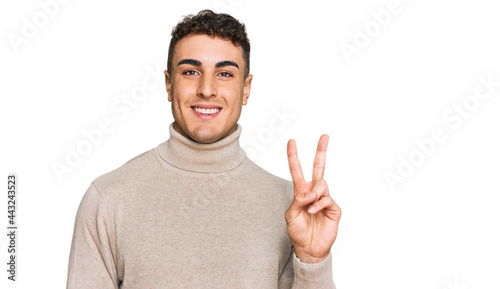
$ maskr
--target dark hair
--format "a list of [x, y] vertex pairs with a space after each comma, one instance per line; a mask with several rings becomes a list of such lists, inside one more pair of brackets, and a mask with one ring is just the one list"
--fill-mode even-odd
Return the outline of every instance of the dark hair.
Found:
[[172, 36], [168, 52], [168, 58], [167, 69], [170, 73], [172, 70], [172, 62], [175, 46], [181, 39], [191, 34], [196, 34], [207, 35], [221, 38], [232, 41], [235, 46], [241, 46], [243, 51], [243, 56], [245, 63], [245, 69], [244, 74], [246, 78], [249, 74], [250, 43], [245, 30], [245, 25], [230, 15], [222, 13], [215, 13], [210, 10], [202, 10], [196, 15], [188, 15], [172, 29]]

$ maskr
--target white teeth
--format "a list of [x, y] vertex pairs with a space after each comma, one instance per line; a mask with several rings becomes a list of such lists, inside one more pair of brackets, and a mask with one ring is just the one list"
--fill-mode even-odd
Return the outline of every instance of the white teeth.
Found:
[[214, 114], [218, 112], [220, 110], [217, 108], [207, 109], [203, 108], [195, 107], [196, 112], [204, 114]]

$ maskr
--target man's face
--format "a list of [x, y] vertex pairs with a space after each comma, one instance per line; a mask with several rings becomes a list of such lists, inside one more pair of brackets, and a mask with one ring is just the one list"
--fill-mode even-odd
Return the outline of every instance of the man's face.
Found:
[[209, 143], [214, 142], [227, 136], [236, 130], [236, 125], [241, 113], [242, 105], [246, 105], [250, 91], [252, 75], [244, 77], [245, 64], [241, 47], [236, 47], [231, 41], [205, 35], [188, 35], [177, 43], [172, 61], [172, 70], [170, 74], [165, 70], [168, 99], [172, 104], [172, 110], [175, 121], [174, 129], [185, 136], [201, 143]]

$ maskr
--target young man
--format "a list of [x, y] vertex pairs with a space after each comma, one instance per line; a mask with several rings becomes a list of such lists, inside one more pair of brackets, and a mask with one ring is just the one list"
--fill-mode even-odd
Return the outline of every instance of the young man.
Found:
[[327, 185], [323, 177], [328, 136], [321, 136], [314, 164], [312, 182], [306, 182], [303, 177], [294, 141], [288, 142], [288, 157], [293, 183], [274, 176], [263, 170], [247, 158], [238, 141], [242, 128], [237, 122], [243, 105], [247, 105], [253, 76], [249, 74], [249, 57], [250, 47], [244, 26], [231, 16], [205, 10], [194, 16], [188, 16], [173, 29], [169, 51], [168, 66], [165, 72], [167, 92], [175, 121], [170, 125], [170, 138], [159, 146], [136, 157], [121, 167], [98, 178], [93, 182], [83, 198], [77, 214], [70, 257], [67, 288], [309, 288], [334, 288], [332, 273], [330, 249], [336, 237], [341, 214], [340, 209], [330, 196]]

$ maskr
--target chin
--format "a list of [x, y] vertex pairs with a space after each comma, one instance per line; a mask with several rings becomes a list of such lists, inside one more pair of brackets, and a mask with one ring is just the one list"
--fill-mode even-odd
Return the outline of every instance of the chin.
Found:
[[191, 136], [192, 139], [198, 142], [203, 143], [211, 143], [216, 141], [222, 138], [222, 134], [218, 133], [214, 130], [209, 128], [200, 128], [195, 130]]

